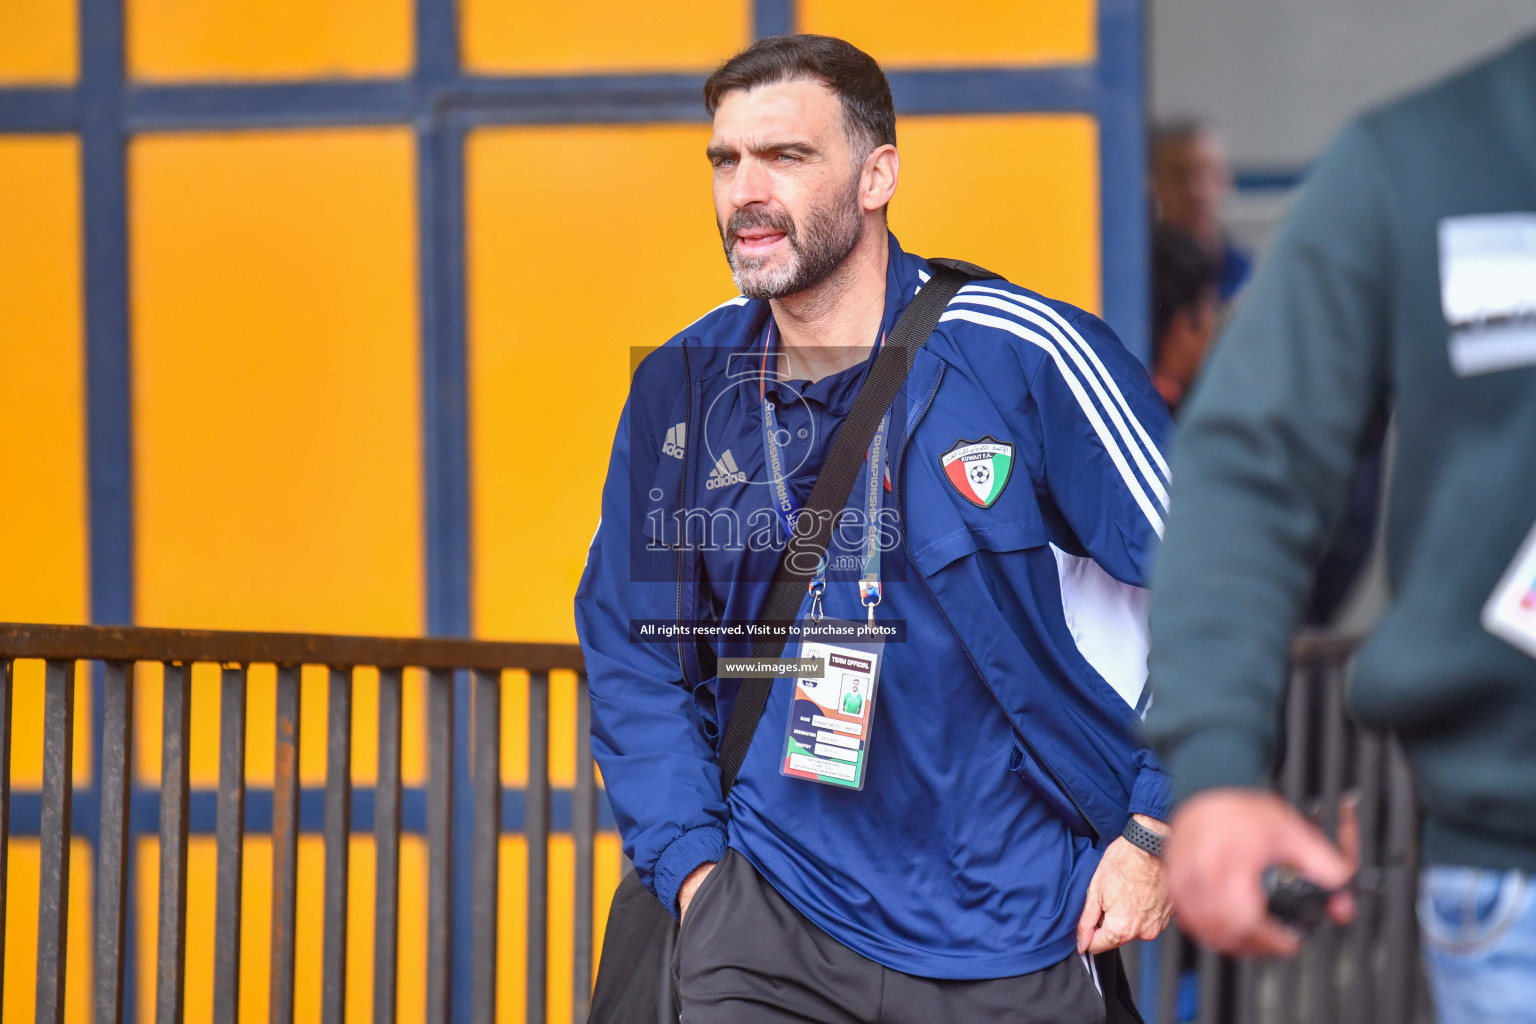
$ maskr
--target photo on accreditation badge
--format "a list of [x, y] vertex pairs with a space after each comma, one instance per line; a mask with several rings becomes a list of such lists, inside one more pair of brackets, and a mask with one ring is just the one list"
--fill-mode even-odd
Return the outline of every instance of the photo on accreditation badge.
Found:
[[860, 673], [838, 672], [841, 679], [841, 698], [837, 709], [850, 716], [863, 718], [868, 702], [868, 689], [867, 678]]

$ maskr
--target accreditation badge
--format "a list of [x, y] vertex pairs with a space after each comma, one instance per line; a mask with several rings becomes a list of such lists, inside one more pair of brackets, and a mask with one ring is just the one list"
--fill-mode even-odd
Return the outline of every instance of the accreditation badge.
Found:
[[1533, 527], [1484, 607], [1481, 618], [1485, 629], [1531, 656], [1536, 658], [1536, 527]]
[[780, 771], [782, 775], [855, 790], [863, 789], [884, 643], [872, 637], [868, 623], [829, 619], [814, 621], [802, 619], [798, 657], [819, 659], [821, 676], [796, 678]]

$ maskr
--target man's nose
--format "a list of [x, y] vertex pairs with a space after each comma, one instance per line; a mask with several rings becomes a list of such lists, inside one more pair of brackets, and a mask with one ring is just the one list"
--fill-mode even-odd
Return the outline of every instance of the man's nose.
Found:
[[738, 210], [754, 204], [766, 203], [770, 200], [769, 177], [758, 161], [749, 159], [741, 161], [732, 177], [728, 197], [732, 206]]

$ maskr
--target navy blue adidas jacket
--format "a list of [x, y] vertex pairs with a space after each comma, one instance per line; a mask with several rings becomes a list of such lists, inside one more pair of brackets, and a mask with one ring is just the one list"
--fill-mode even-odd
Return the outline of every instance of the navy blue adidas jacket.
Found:
[[[907, 562], [941, 610], [952, 637], [1013, 726], [1013, 774], [1099, 852], [1119, 835], [1129, 814], [1168, 815], [1168, 780], [1137, 734], [1146, 705], [1144, 584], [1166, 511], [1168, 415], [1143, 370], [1105, 324], [1090, 314], [996, 279], [965, 285], [916, 359], [893, 413], [891, 476]], [[677, 889], [692, 868], [723, 855], [731, 813], [721, 797], [715, 751], [737, 693], [737, 681], [714, 678], [716, 656], [749, 654], [750, 642], [634, 642], [633, 619], [712, 620], [720, 614], [703, 571], [702, 535], [682, 534], [674, 524], [679, 510], [699, 508], [706, 471], [758, 473], [762, 458], [738, 447], [723, 470], [718, 456], [701, 468], [710, 413], [728, 379], [761, 351], [769, 304], [738, 297], [710, 312], [639, 363], [618, 429], [603, 496], [602, 516], [575, 602], [593, 702], [593, 743], [626, 848], [642, 879], [674, 913]], [[939, 458], [961, 439], [1011, 442], [1014, 478], [987, 508], [963, 498]], [[928, 276], [925, 261], [902, 252], [892, 237], [888, 308], [899, 313]], [[773, 758], [783, 725], [767, 714], [741, 778]]]

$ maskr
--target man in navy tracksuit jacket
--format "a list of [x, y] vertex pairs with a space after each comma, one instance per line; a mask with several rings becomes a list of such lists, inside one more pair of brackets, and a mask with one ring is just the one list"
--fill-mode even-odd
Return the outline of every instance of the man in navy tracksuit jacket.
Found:
[[[750, 624], [764, 600], [787, 533], [781, 510], [802, 505], [877, 351], [930, 272], [884, 228], [899, 171], [890, 93], [876, 62], [839, 39], [791, 35], [762, 41], [723, 65], [706, 85], [717, 222], [741, 295], [706, 314], [640, 363], [618, 428], [597, 530], [575, 604], [593, 698], [593, 743], [627, 851], [644, 883], [683, 921], [675, 962], [684, 1021], [1097, 1021], [1106, 1013], [1090, 954], [1157, 933], [1168, 919], [1155, 838], [1167, 813], [1167, 779], [1137, 735], [1146, 700], [1143, 583], [1166, 511], [1168, 418], [1144, 371], [1098, 318], [997, 279], [970, 283], [950, 303], [889, 412], [887, 456], [868, 458], [830, 548], [821, 611], [835, 619], [905, 624], [905, 639], [885, 645], [875, 689], [836, 707], [852, 720], [869, 711], [862, 790], [784, 772], [794, 681], [777, 681], [729, 801], [722, 799], [716, 754], [740, 681], [716, 676], [718, 658], [750, 654], [749, 635], [654, 640], [639, 622]], [[869, 538], [878, 537], [878, 605], [870, 601]]]

